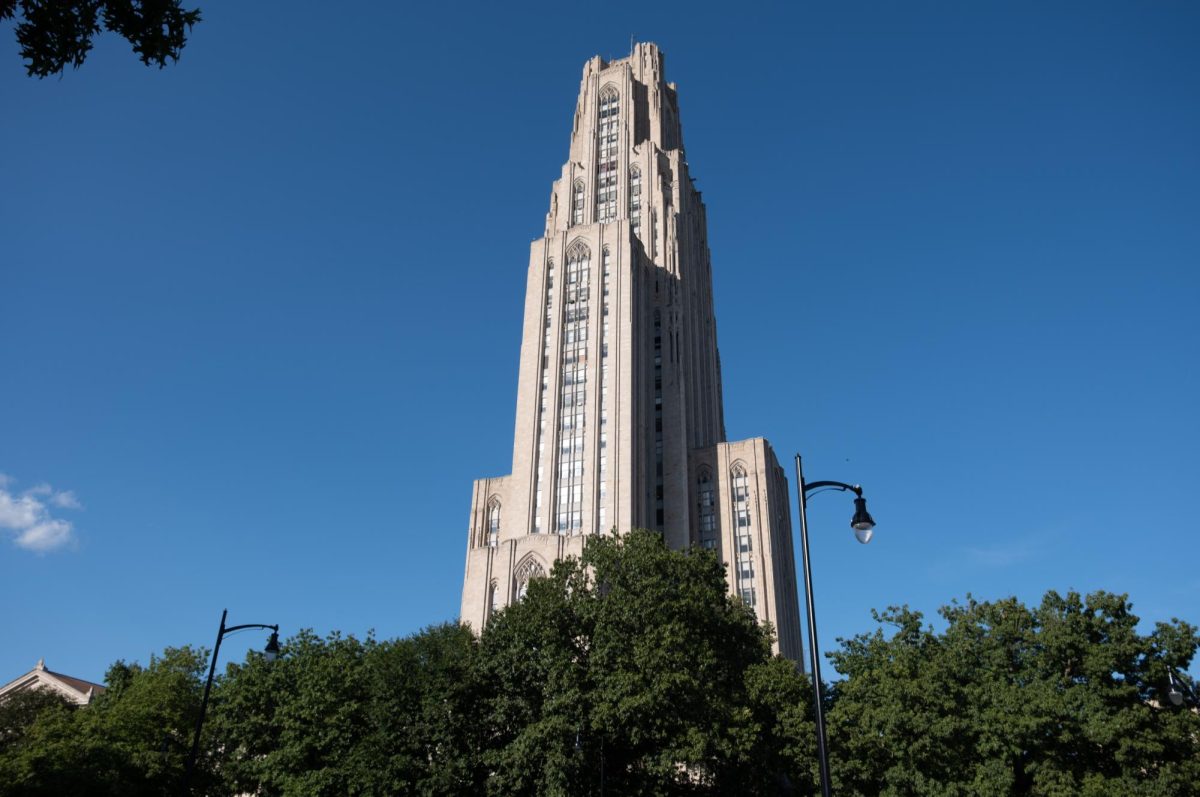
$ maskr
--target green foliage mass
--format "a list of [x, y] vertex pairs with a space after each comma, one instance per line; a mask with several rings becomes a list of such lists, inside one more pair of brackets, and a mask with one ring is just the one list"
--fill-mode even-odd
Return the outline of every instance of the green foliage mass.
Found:
[[1039, 607], [1027, 607], [1014, 599], [949, 605], [940, 611], [948, 626], [940, 635], [922, 624], [922, 614], [895, 606], [875, 618], [896, 628], [890, 637], [881, 630], [845, 641], [831, 659], [846, 678], [835, 686], [829, 720], [835, 782], [838, 793], [897, 795], [1193, 795], [1200, 780], [1200, 717], [1193, 711], [1174, 709], [1165, 698], [1169, 667], [1181, 671], [1189, 665], [1200, 641], [1193, 626], [1177, 621], [1159, 625], [1150, 635], [1141, 635], [1126, 596], [1102, 592], [1086, 596], [1048, 592]]
[[811, 740], [811, 723], [803, 710], [779, 717], [787, 705], [773, 702], [803, 693], [803, 682], [790, 663], [770, 661], [770, 637], [741, 602], [729, 596], [723, 568], [709, 551], [670, 552], [656, 533], [636, 532], [622, 538], [606, 537], [590, 541], [581, 561], [560, 561], [548, 578], [531, 583], [526, 599], [495, 616], [480, 641], [480, 667], [485, 684], [485, 726], [490, 734], [484, 754], [489, 794], [588, 795], [603, 793], [627, 795], [768, 793], [808, 768], [792, 766], [806, 757], [789, 757], [799, 737]]
[[478, 693], [475, 666], [478, 644], [470, 629], [456, 625], [434, 626], [406, 639], [380, 643], [370, 638], [365, 641], [334, 634], [324, 640], [306, 631], [287, 641], [280, 659], [272, 664], [257, 656], [243, 666], [231, 666], [217, 694], [208, 732], [212, 768], [221, 772], [231, 793], [258, 793], [270, 795], [342, 795], [477, 794], [484, 776], [478, 765]]
[[[302, 632], [288, 640], [275, 663], [256, 653], [228, 667], [214, 689], [193, 789], [196, 794], [324, 797], [339, 795], [805, 795], [818, 793], [810, 685], [789, 661], [770, 657], [770, 635], [728, 591], [723, 568], [709, 551], [671, 552], [654, 532], [591, 539], [581, 560], [560, 561], [520, 602], [494, 615], [479, 638], [464, 626], [446, 624], [391, 642]], [[1184, 672], [1200, 644], [1195, 628], [1175, 620], [1143, 635], [1124, 595], [1049, 594], [1032, 609], [1013, 599], [948, 605], [942, 611], [946, 630], [937, 633], [908, 608], [891, 608], [875, 618], [890, 627], [845, 640], [831, 658], [845, 677], [827, 690], [831, 761], [838, 795], [1190, 795], [1200, 781], [1200, 713], [1171, 705], [1165, 696], [1169, 669]], [[38, 692], [0, 703], [0, 796], [181, 794], [184, 764], [200, 702], [207, 655], [202, 650], [168, 650], [144, 667], [117, 662], [106, 675], [110, 690], [82, 710]]]
[[[178, 783], [183, 771], [190, 729], [199, 703], [201, 678], [207, 664], [205, 651], [189, 648], [169, 648], [146, 667], [116, 662], [105, 675], [109, 688], [85, 708], [73, 709], [58, 701], [49, 701], [31, 722], [24, 722], [23, 732], [9, 737], [0, 750], [0, 795], [7, 797], [48, 797], [52, 795], [84, 795], [137, 797], [169, 793]], [[0, 726], [13, 727], [7, 718], [14, 705], [7, 699], [0, 707]]]
[[41, 77], [62, 73], [68, 64], [76, 68], [82, 65], [91, 49], [94, 36], [104, 30], [115, 32], [127, 40], [143, 63], [164, 67], [168, 59], [177, 61], [193, 25], [200, 21], [200, 10], [184, 10], [180, 0], [0, 0], [0, 20], [18, 18], [15, 29], [21, 55], [26, 61], [27, 75]]

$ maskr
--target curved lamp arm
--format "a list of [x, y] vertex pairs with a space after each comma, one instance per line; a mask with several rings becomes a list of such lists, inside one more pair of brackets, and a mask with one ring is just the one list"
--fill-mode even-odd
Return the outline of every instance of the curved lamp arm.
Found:
[[218, 633], [211, 659], [210, 667], [197, 720], [192, 744], [183, 781], [183, 794], [188, 795], [190, 783], [198, 754], [202, 729], [214, 677], [218, 654], [222, 640], [228, 634], [236, 631], [248, 629], [270, 629], [272, 633], [264, 649], [264, 656], [268, 662], [274, 662], [280, 651], [277, 624], [243, 624], [226, 627], [227, 609], [223, 611]]
[[861, 485], [853, 485], [835, 481], [817, 481], [819, 482], [805, 483], [803, 487], [804, 492], [807, 493], [820, 488], [836, 488], [841, 490], [854, 492], [861, 499], [863, 491]]
[[871, 539], [875, 522], [867, 511], [862, 486], [836, 481], [818, 481], [809, 483], [804, 480], [800, 454], [796, 454], [795, 459], [800, 517], [801, 541], [809, 642], [808, 648], [810, 663], [820, 776], [821, 794], [825, 797], [831, 797], [832, 790], [828, 756], [828, 747], [824, 716], [819, 650], [813, 593], [806, 510], [809, 493], [822, 488], [831, 488], [855, 493], [855, 512], [850, 524], [858, 541], [865, 544]]

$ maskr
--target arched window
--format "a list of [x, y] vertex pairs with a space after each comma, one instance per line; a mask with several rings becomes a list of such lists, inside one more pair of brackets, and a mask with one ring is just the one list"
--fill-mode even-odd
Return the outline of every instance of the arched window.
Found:
[[499, 500], [494, 497], [488, 502], [487, 513], [488, 526], [487, 541], [488, 547], [495, 548], [498, 546], [500, 527], [500, 518], [501, 506]]
[[730, 470], [735, 527], [736, 569], [739, 593], [745, 603], [753, 607], [755, 603], [755, 581], [751, 517], [747, 473], [745, 467], [740, 463], [735, 463]]
[[619, 94], [615, 86], [609, 84], [604, 87], [599, 96], [599, 103], [600, 119], [603, 120], [607, 117], [616, 116], [618, 113]]
[[636, 165], [630, 167], [629, 188], [629, 215], [632, 232], [636, 235], [640, 233], [642, 192], [640, 168]]
[[697, 481], [699, 538], [701, 547], [708, 549], [715, 549], [717, 545], [716, 520], [716, 507], [714, 486], [711, 472], [705, 468], [700, 471]]
[[529, 584], [532, 579], [543, 577], [546, 573], [537, 559], [529, 558], [522, 562], [514, 573], [514, 588], [513, 592], [514, 602], [523, 599], [527, 593]]
[[611, 221], [616, 218], [617, 178], [617, 146], [619, 131], [619, 95], [615, 87], [608, 85], [601, 91], [599, 99], [598, 148], [597, 171], [597, 220], [603, 222]]
[[578, 225], [583, 223], [584, 201], [585, 203], [584, 184], [580, 179], [573, 183], [572, 198], [571, 225]]

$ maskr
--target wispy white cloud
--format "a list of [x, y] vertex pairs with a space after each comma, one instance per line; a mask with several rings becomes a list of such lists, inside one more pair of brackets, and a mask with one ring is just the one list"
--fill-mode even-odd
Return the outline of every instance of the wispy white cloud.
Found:
[[968, 563], [983, 567], [1002, 568], [1035, 563], [1046, 560], [1051, 555], [1063, 535], [1062, 528], [1046, 527], [1035, 533], [1028, 533], [1010, 537], [995, 537], [985, 545], [967, 546], [959, 550]]
[[15, 544], [19, 547], [40, 553], [44, 553], [63, 548], [75, 543], [74, 526], [70, 521], [53, 516], [48, 505], [63, 509], [81, 509], [82, 505], [72, 491], [57, 491], [47, 484], [39, 484], [19, 493], [9, 490], [14, 480], [0, 473], [0, 529], [11, 533]]
[[1035, 546], [1026, 540], [1015, 540], [1010, 542], [981, 547], [968, 547], [963, 551], [973, 563], [991, 567], [1006, 567], [1022, 563], [1032, 558], [1036, 554]]
[[58, 491], [53, 493], [50, 499], [50, 503], [59, 508], [79, 510], [83, 508], [81, 503], [72, 491], [68, 490], [64, 491]]
[[17, 534], [15, 541], [18, 546], [37, 552], [46, 552], [60, 548], [73, 542], [73, 525], [68, 521], [57, 519], [49, 519], [24, 529]]

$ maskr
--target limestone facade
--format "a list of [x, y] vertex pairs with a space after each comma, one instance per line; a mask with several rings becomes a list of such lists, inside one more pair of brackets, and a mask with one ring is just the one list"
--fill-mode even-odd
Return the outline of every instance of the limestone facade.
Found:
[[0, 702], [17, 693], [33, 689], [43, 689], [51, 691], [77, 705], [88, 705], [97, 696], [105, 692], [107, 688], [103, 685], [48, 670], [43, 659], [39, 659], [34, 669], [0, 687]]
[[626, 58], [607, 63], [597, 56], [585, 63], [567, 161], [552, 188], [543, 237], [531, 243], [520, 358], [512, 473], [475, 482], [470, 515], [461, 619], [479, 629], [493, 611], [519, 598], [529, 578], [548, 572], [556, 558], [580, 554], [586, 535], [639, 528], [658, 529], [673, 548], [701, 545], [715, 550], [727, 567], [731, 593], [742, 596], [778, 633], [777, 651], [799, 661], [801, 653], [787, 481], [768, 443], [763, 438], [726, 443], [705, 206], [690, 177], [682, 140], [676, 86], [664, 80], [664, 56], [654, 44], [642, 43]]

